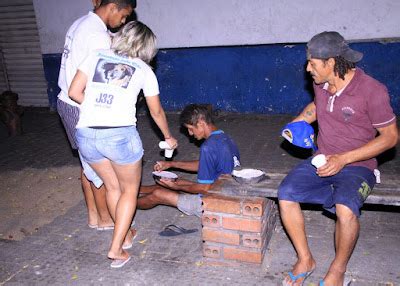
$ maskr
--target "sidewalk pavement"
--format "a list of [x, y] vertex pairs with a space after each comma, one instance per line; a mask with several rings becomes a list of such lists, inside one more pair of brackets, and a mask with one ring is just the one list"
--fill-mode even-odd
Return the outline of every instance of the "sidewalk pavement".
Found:
[[[144, 211], [138, 210], [135, 218], [138, 235], [130, 252], [133, 259], [121, 269], [111, 269], [106, 255], [112, 235], [112, 231], [97, 231], [87, 227], [86, 207], [79, 186], [72, 190], [78, 199], [78, 204], [55, 214], [53, 220], [42, 226], [19, 241], [0, 239], [0, 285], [98, 285], [280, 285], [281, 280], [296, 260], [296, 254], [279, 221], [268, 248], [266, 256], [262, 265], [243, 264], [238, 267], [209, 266], [202, 258], [201, 224], [198, 218], [184, 215], [174, 208], [163, 206]], [[19, 171], [22, 176], [28, 171], [33, 177], [44, 169], [71, 168], [79, 174], [79, 162], [69, 148], [57, 115], [49, 113], [41, 109], [28, 109], [23, 117], [24, 135], [16, 138], [8, 138], [0, 125], [0, 173]], [[361, 217], [361, 234], [348, 268], [348, 273], [353, 279], [353, 285], [400, 285], [400, 208], [366, 206]], [[306, 155], [292, 148], [279, 135], [280, 128], [290, 120], [290, 116], [245, 115], [241, 114], [218, 114], [216, 122], [218, 126], [233, 137], [239, 146], [243, 167], [260, 168], [269, 172], [286, 172]], [[307, 234], [311, 249], [317, 262], [317, 267], [314, 273], [307, 281], [306, 285], [318, 285], [334, 255], [333, 243], [334, 221], [323, 215], [319, 207], [305, 206], [304, 211], [307, 227]], [[138, 116], [138, 127], [145, 149], [143, 172], [143, 184], [153, 184], [151, 173], [154, 162], [163, 158], [158, 146], [158, 138], [154, 126], [145, 113]], [[179, 132], [178, 113], [169, 113], [168, 117], [172, 131], [179, 141], [179, 148], [174, 160], [197, 160], [198, 149], [184, 133]], [[382, 158], [382, 178], [394, 178], [400, 174], [400, 161], [392, 150]], [[199, 232], [173, 237], [162, 237], [158, 235], [164, 226], [172, 223], [187, 228], [197, 228]], [[17, 179], [14, 188], [0, 188], [0, 197], [30, 191], [19, 188]], [[69, 188], [68, 178], [60, 177], [56, 180], [59, 187]], [[38, 184], [47, 184], [46, 179], [34, 181]], [[194, 180], [195, 175], [178, 174]], [[13, 223], [0, 216], [1, 223]]]

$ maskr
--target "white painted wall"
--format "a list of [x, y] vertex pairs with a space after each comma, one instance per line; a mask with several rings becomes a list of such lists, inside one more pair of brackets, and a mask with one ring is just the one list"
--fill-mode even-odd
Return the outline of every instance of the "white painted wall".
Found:
[[76, 19], [85, 14], [93, 8], [90, 0], [33, 0], [36, 17], [40, 39], [42, 52], [43, 54], [54, 53], [61, 53], [64, 45], [65, 35], [69, 27]]
[[[336, 0], [332, 1], [310, 0], [164, 0], [137, 0], [138, 4], [136, 11], [139, 20], [147, 24], [157, 35], [159, 48], [212, 46], [307, 42], [316, 33], [327, 30], [337, 30], [349, 40], [364, 40], [382, 38], [400, 38], [400, 0]], [[35, 7], [39, 28], [43, 53], [57, 53], [61, 52], [66, 31], [73, 20], [84, 14], [91, 9], [91, 0], [33, 0]]]

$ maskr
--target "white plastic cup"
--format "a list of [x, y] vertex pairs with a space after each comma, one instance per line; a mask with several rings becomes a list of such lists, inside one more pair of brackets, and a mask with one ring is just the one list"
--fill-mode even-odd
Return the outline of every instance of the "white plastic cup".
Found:
[[165, 141], [160, 141], [159, 144], [159, 148], [164, 149], [170, 149], [170, 148], [169, 144]]
[[162, 149], [164, 149], [164, 156], [167, 158], [172, 158], [174, 150], [175, 149], [171, 149], [169, 145], [166, 141], [160, 141], [159, 143], [159, 147]]
[[165, 149], [164, 152], [164, 156], [167, 158], [171, 158], [173, 155], [174, 149]]
[[323, 154], [319, 154], [313, 158], [311, 162], [311, 164], [315, 166], [317, 168], [321, 167], [327, 163], [326, 156]]

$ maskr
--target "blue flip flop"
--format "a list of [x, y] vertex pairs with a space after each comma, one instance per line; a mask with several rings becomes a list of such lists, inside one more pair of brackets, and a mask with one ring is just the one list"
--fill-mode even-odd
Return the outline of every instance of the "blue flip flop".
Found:
[[288, 286], [292, 285], [299, 279], [303, 278], [301, 285], [304, 285], [305, 280], [312, 274], [314, 270], [312, 270], [308, 272], [304, 272], [297, 275], [295, 275], [291, 272], [288, 272], [289, 278], [290, 276], [291, 281], [290, 283], [285, 281], [284, 279], [282, 282], [282, 286]]

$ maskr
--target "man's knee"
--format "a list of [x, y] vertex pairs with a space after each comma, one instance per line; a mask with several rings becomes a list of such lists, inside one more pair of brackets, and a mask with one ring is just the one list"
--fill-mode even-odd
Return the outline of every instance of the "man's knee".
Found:
[[281, 216], [286, 217], [292, 217], [296, 212], [297, 214], [299, 210], [301, 212], [300, 204], [297, 202], [285, 200], [280, 200], [278, 201], [279, 205], [279, 211]]
[[340, 221], [342, 223], [350, 223], [359, 221], [357, 216], [350, 208], [345, 205], [340, 204], [336, 204], [336, 214], [338, 221]]
[[295, 207], [300, 204], [297, 202], [286, 200], [278, 200], [279, 206], [281, 208], [286, 208], [284, 209], [289, 208]]
[[161, 203], [165, 201], [166, 195], [167, 194], [165, 190], [161, 188], [156, 188], [152, 191], [151, 195], [152, 199], [157, 202]]
[[155, 204], [160, 204], [163, 200], [165, 197], [165, 192], [162, 188], [155, 185], [156, 186], [144, 186], [140, 187], [140, 192], [141, 196], [139, 196], [139, 200], [142, 198]]

